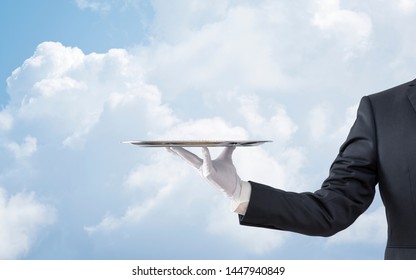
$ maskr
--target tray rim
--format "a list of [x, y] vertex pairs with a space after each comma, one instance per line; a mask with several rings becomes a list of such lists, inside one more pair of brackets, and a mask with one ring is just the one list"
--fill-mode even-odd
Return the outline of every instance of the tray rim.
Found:
[[130, 144], [135, 145], [141, 147], [222, 147], [239, 146], [243, 147], [258, 146], [263, 144], [273, 142], [270, 140], [125, 140], [120, 143], [126, 144]]

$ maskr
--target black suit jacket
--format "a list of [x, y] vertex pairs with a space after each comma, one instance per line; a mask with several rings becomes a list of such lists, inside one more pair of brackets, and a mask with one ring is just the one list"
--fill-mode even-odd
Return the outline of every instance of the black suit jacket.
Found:
[[329, 175], [319, 190], [313, 193], [299, 193], [287, 192], [250, 181], [252, 188], [250, 201], [245, 215], [240, 217], [240, 224], [291, 231], [309, 235], [330, 236], [348, 227], [367, 209], [373, 200], [377, 183], [385, 206], [388, 225], [388, 239], [384, 259], [416, 259], [416, 80], [379, 93], [363, 97], [360, 103], [356, 120], [345, 142], [341, 147], [338, 155], [331, 166]]

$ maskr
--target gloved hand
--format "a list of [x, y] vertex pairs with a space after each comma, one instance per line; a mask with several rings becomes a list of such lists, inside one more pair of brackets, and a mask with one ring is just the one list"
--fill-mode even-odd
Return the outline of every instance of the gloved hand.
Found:
[[236, 169], [232, 161], [232, 154], [235, 149], [235, 146], [231, 147], [226, 147], [216, 159], [212, 160], [210, 153], [207, 147], [202, 147], [203, 158], [201, 158], [189, 151], [181, 147], [168, 147], [167, 150], [179, 156], [199, 171], [200, 175], [222, 191], [230, 198], [235, 199], [239, 197], [241, 189], [241, 180], [236, 171]]

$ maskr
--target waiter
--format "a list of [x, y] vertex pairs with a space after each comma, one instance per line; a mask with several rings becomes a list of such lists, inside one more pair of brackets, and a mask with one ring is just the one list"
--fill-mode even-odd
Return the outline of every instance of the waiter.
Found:
[[375, 186], [378, 184], [382, 200], [385, 207], [388, 225], [388, 238], [384, 259], [416, 259], [416, 84], [415, 80], [378, 93], [363, 97], [358, 108], [357, 117], [346, 140], [340, 148], [339, 152], [331, 166], [328, 178], [324, 181], [320, 189], [315, 192], [294, 193], [285, 191], [254, 182], [241, 180], [232, 161], [232, 153], [236, 147], [228, 147], [213, 161], [207, 148], [202, 147], [203, 159], [180, 147], [167, 148], [181, 157], [200, 171], [201, 175], [224, 192], [233, 201], [235, 212], [239, 214], [240, 224], [295, 232], [315, 236], [330, 236], [348, 227], [371, 205], [375, 194]]

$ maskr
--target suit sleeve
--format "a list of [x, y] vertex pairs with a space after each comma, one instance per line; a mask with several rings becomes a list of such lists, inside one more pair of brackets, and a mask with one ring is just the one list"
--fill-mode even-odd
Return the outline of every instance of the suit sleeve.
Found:
[[356, 119], [345, 142], [340, 148], [339, 153], [330, 168], [329, 176], [323, 183], [321, 188], [315, 192], [294, 193], [281, 190], [257, 183], [251, 182], [251, 195], [247, 210], [244, 216], [240, 215], [240, 224], [295, 232], [308, 235], [319, 236], [330, 236], [344, 229], [353, 223], [369, 206], [373, 200], [375, 193], [375, 186], [378, 182], [377, 173], [377, 154], [376, 129], [369, 97], [362, 97]]

